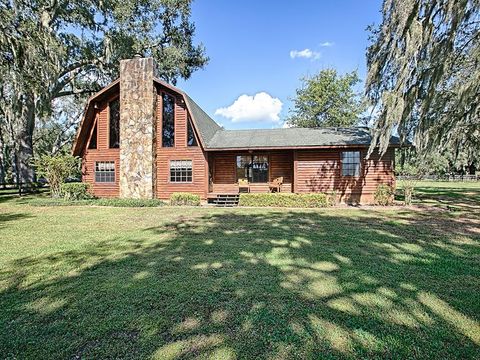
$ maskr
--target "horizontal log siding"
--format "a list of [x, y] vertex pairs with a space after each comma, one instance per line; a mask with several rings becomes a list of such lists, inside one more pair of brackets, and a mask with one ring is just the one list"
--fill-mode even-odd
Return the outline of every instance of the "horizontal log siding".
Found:
[[341, 176], [341, 154], [342, 150], [296, 150], [294, 156], [295, 182], [294, 187], [294, 191], [299, 193], [322, 192], [329, 192], [336, 191], [342, 202], [358, 202], [367, 203], [373, 201], [373, 195], [376, 189], [379, 184], [384, 184], [395, 185], [395, 180], [393, 171], [394, 159], [394, 149], [390, 148], [382, 159], [377, 153], [372, 155], [371, 159], [365, 161], [366, 149], [360, 149], [362, 161], [361, 166], [361, 173], [360, 177]]
[[[120, 158], [119, 153], [119, 149], [109, 149], [109, 136], [108, 101], [105, 102], [100, 104], [95, 116], [97, 117], [97, 149], [86, 149], [82, 161], [82, 181], [86, 182], [90, 184], [90, 191], [97, 197], [119, 197], [119, 164]], [[115, 161], [115, 183], [95, 183], [95, 161]], [[88, 138], [84, 145], [88, 147]], [[91, 128], [88, 132], [88, 136], [90, 136]]]
[[[158, 87], [159, 97], [157, 103], [157, 123], [156, 156], [156, 197], [162, 199], [168, 199], [173, 192], [187, 192], [199, 195], [202, 199], [206, 199], [208, 190], [208, 168], [206, 158], [204, 153], [200, 146], [192, 147], [187, 147], [187, 117], [188, 111], [181, 95], [176, 95], [162, 87]], [[175, 147], [167, 148], [162, 147], [162, 92], [166, 92], [175, 97]], [[170, 160], [192, 160], [193, 172], [192, 183], [175, 183], [170, 182]], [[197, 138], [199, 144], [198, 135]]]
[[[226, 152], [224, 153], [210, 153], [211, 162], [213, 167], [213, 183], [211, 189], [212, 193], [237, 193], [239, 190], [236, 180], [236, 155], [247, 155], [250, 153], [242, 152]], [[269, 156], [269, 182], [278, 177], [284, 177], [284, 181], [281, 192], [292, 192], [293, 180], [293, 151], [276, 151], [274, 152], [258, 152], [258, 154], [265, 154]], [[255, 193], [269, 192], [269, 187], [267, 183], [250, 183], [250, 192]]]

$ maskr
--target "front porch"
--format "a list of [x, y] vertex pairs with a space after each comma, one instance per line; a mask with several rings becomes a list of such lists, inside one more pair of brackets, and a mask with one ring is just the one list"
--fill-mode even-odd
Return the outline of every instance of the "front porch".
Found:
[[209, 186], [207, 199], [216, 199], [218, 195], [235, 195], [241, 192], [260, 193], [266, 193], [271, 192], [270, 184], [276, 180], [282, 179], [280, 188], [280, 192], [293, 192], [294, 161], [293, 150], [286, 150], [284, 151], [277, 151], [247, 152], [243, 151], [237, 152], [230, 151], [226, 152], [210, 153], [208, 157], [209, 171]]

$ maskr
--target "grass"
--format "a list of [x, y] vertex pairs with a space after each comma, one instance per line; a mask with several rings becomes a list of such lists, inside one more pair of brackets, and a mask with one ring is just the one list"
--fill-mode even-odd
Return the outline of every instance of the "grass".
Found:
[[[232, 359], [237, 358], [270, 359], [301, 358], [403, 358], [472, 359], [480, 357], [480, 214], [464, 207], [465, 197], [455, 195], [464, 192], [477, 201], [480, 188], [442, 185], [436, 191], [426, 184], [419, 193], [425, 206], [417, 208], [391, 209], [333, 208], [320, 210], [176, 208], [126, 208], [79, 206], [32, 206], [24, 199], [0, 198], [0, 348], [1, 358], [44, 359], [152, 358], [157, 359], [201, 358]], [[470, 199], [468, 206], [478, 206], [478, 202]], [[444, 211], [445, 206], [453, 206], [455, 211]]]

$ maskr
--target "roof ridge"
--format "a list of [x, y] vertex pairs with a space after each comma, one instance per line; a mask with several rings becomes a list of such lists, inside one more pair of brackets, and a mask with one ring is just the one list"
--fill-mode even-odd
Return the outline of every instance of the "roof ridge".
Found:
[[349, 129], [356, 130], [364, 130], [368, 132], [369, 128], [360, 126], [361, 127], [317, 127], [313, 128], [305, 127], [298, 127], [276, 128], [262, 128], [240, 129], [226, 129], [222, 128], [223, 131], [273, 131], [294, 130], [299, 130], [299, 129], [312, 131], [310, 130], [351, 130]]

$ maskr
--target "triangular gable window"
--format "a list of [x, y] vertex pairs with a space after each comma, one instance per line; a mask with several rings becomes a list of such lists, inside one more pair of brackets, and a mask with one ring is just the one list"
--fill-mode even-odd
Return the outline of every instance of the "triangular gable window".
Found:
[[198, 146], [197, 140], [195, 136], [194, 130], [192, 124], [191, 118], [189, 117], [188, 116], [187, 133], [187, 145], [190, 146]]
[[94, 128], [91, 134], [91, 136], [89, 142], [88, 149], [97, 149], [97, 122], [95, 122]]

